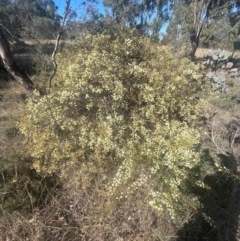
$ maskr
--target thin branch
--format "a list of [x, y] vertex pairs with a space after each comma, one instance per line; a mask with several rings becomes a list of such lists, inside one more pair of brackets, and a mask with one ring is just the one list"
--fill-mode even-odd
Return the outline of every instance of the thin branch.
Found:
[[40, 47], [41, 45], [42, 49], [44, 47], [39, 40], [35, 37], [29, 32], [28, 33], [27, 32], [28, 36], [37, 42], [37, 45], [38, 43]]
[[53, 65], [53, 72], [48, 81], [48, 91], [50, 94], [52, 84], [52, 80], [54, 77], [56, 73], [58, 65], [57, 65], [55, 57], [58, 49], [60, 38], [62, 34], [65, 22], [66, 22], [67, 17], [69, 14], [70, 10], [70, 6], [71, 0], [66, 0], [66, 5], [64, 14], [63, 19], [61, 24], [60, 29], [55, 42], [55, 45], [51, 58]]
[[4, 25], [0, 23], [0, 25], [13, 39], [15, 38], [16, 39], [18, 38], [14, 36]]

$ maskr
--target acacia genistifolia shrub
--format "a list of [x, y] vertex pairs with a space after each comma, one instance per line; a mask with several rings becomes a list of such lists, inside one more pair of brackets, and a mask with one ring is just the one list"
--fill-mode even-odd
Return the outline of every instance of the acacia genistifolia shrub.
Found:
[[[161, 46], [151, 43], [148, 39], [135, 36], [133, 32], [121, 31], [113, 37], [104, 34], [95, 36], [87, 35], [78, 40], [61, 53], [57, 55], [58, 71], [53, 82], [55, 85], [51, 93], [41, 98], [35, 93], [27, 102], [27, 110], [18, 125], [21, 132], [27, 137], [27, 151], [34, 159], [33, 167], [42, 172], [59, 172], [63, 175], [64, 171], [69, 167], [75, 168], [75, 174], [82, 180], [93, 173], [102, 173], [107, 176], [107, 181], [104, 185], [106, 195], [120, 199], [141, 189], [149, 200], [150, 205], [176, 220], [176, 216], [180, 213], [195, 207], [194, 198], [187, 197], [190, 201], [184, 206], [180, 206], [186, 201], [184, 194], [186, 190], [185, 180], [191, 176], [191, 169], [200, 163], [200, 155], [197, 149], [200, 142], [198, 131], [194, 127], [194, 121], [199, 115], [199, 102], [193, 96], [204, 88], [198, 66], [186, 59], [179, 59], [173, 56], [167, 46]], [[109, 170], [109, 165], [113, 171], [109, 172], [103, 170]]]

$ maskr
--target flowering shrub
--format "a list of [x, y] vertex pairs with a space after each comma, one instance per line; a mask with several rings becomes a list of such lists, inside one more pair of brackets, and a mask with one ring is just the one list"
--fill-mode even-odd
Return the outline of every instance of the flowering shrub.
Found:
[[[161, 46], [152, 43], [147, 39], [134, 36], [134, 32], [128, 33], [123, 31], [113, 36], [103, 35], [93, 36], [88, 35], [83, 37], [57, 56], [58, 66], [58, 72], [53, 81], [55, 85], [53, 90], [49, 95], [39, 98], [37, 92], [27, 102], [27, 110], [18, 125], [21, 132], [26, 136], [28, 143], [27, 151], [34, 159], [33, 167], [39, 171], [51, 173], [63, 170], [68, 167], [78, 166], [76, 173], [81, 174], [82, 179], [90, 173], [104, 172], [104, 168], [109, 165], [116, 167], [108, 178], [109, 182], [105, 186], [107, 195], [121, 199], [142, 187], [146, 187], [144, 191], [153, 207], [175, 219], [177, 207], [183, 198], [184, 182], [191, 173], [191, 169], [200, 163], [199, 154], [196, 149], [199, 144], [199, 133], [193, 126], [194, 121], [199, 115], [199, 103], [193, 96], [203, 88], [200, 71], [197, 66], [186, 59], [179, 60], [171, 54], [167, 46]], [[111, 177], [115, 169], [115, 175]]]

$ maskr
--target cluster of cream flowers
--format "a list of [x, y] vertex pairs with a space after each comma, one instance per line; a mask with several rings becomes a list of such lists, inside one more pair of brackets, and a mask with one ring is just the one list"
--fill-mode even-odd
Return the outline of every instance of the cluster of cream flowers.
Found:
[[88, 175], [87, 172], [97, 172], [108, 165], [112, 165], [115, 175], [106, 186], [106, 192], [109, 196], [124, 197], [135, 192], [142, 187], [146, 187], [144, 192], [148, 198], [151, 206], [162, 212], [167, 211], [174, 220], [178, 207], [183, 198], [184, 182], [191, 173], [191, 169], [201, 161], [196, 148], [200, 141], [199, 134], [191, 125], [199, 114], [198, 102], [193, 98], [196, 92], [204, 88], [201, 82], [200, 70], [197, 66], [186, 59], [178, 59], [172, 55], [167, 47], [151, 43], [148, 39], [136, 37], [133, 32], [127, 33], [123, 31], [114, 37], [105, 35], [92, 36], [88, 35], [77, 41], [57, 56], [58, 66], [58, 71], [53, 82], [55, 87], [50, 94], [40, 99], [36, 94], [27, 101], [27, 111], [18, 125], [19, 129], [26, 137], [28, 141], [28, 151], [35, 160], [33, 165], [37, 170], [52, 173], [67, 167], [82, 166], [85, 173], [80, 171], [82, 175]]

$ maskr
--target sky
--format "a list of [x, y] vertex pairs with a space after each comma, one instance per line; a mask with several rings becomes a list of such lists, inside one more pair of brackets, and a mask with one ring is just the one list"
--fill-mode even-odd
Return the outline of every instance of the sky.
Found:
[[[57, 5], [59, 9], [58, 10], [59, 14], [62, 15], [63, 15], [65, 7], [65, 4], [66, 0], [54, 0], [56, 5]], [[78, 10], [80, 5], [83, 1], [84, 0], [71, 0], [71, 8], [74, 10]], [[104, 13], [104, 8], [102, 2], [103, 2], [102, 0], [98, 0], [99, 3], [97, 5], [98, 10], [102, 13]]]
[[[60, 15], [63, 15], [65, 7], [65, 4], [66, 0], [54, 0], [56, 5], [58, 6], [58, 11]], [[80, 12], [82, 10], [79, 8], [80, 4], [85, 0], [71, 0], [71, 7], [72, 9], [78, 11], [76, 12]], [[102, 0], [98, 0], [97, 8], [100, 12], [100, 13], [104, 14], [105, 12], [104, 7], [102, 2], [104, 1]], [[165, 24], [164, 24], [160, 32], [163, 33], [167, 32], [166, 31], [166, 29], [168, 25], [167, 23]]]

